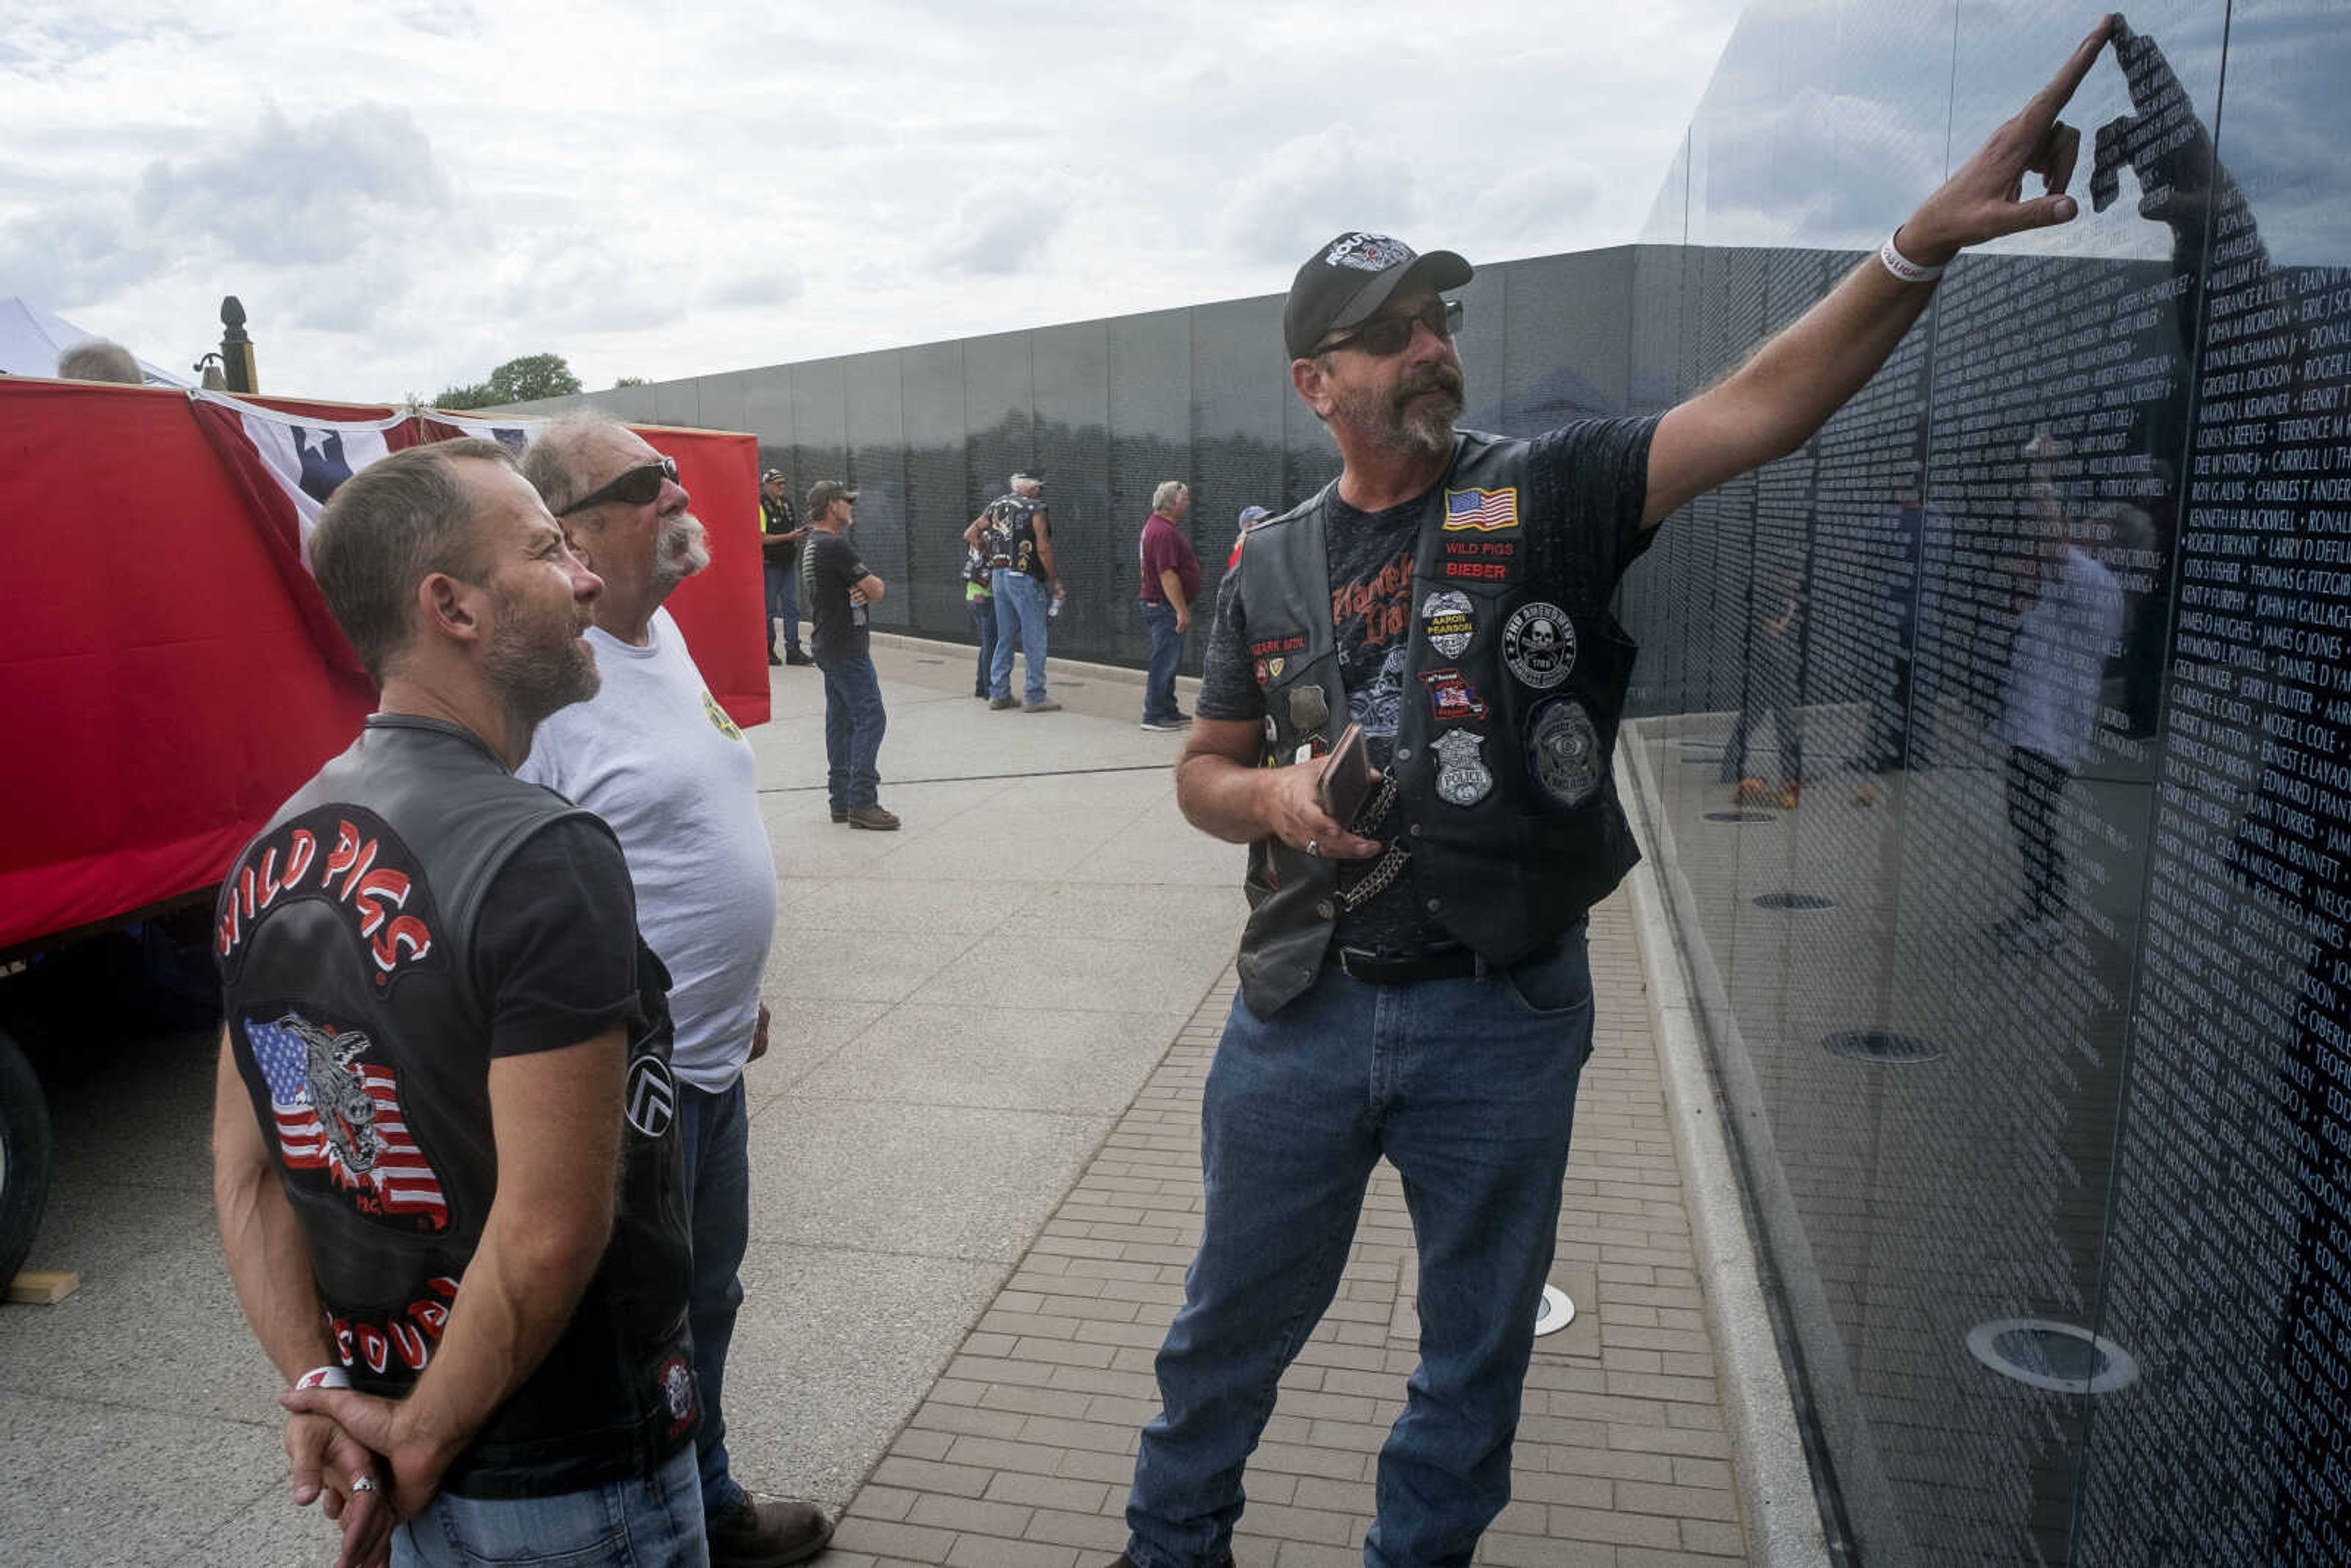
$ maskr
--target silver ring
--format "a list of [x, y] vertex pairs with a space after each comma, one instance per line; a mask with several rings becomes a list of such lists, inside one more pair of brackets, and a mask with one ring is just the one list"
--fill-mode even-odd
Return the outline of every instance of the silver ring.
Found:
[[363, 1473], [351, 1478], [350, 1491], [354, 1494], [377, 1491], [379, 1486], [372, 1476]]
[[1319, 841], [1311, 837], [1304, 847], [1304, 852], [1311, 857], [1320, 858]]

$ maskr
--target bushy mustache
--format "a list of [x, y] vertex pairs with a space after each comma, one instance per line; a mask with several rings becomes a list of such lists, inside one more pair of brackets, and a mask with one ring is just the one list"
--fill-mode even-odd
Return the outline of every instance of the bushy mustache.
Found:
[[1466, 383], [1461, 371], [1451, 364], [1433, 362], [1408, 377], [1399, 385], [1398, 397], [1400, 401], [1430, 392], [1442, 392], [1458, 402], [1465, 396]]

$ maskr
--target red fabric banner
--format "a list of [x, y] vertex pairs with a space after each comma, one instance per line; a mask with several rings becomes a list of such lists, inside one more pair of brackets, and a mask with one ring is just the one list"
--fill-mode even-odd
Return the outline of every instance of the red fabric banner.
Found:
[[[0, 387], [0, 565], [12, 613], [0, 619], [0, 734], [9, 738], [0, 768], [0, 951], [208, 886], [279, 802], [352, 737], [375, 696], [364, 676], [324, 652], [290, 515], [270, 506], [274, 480], [230, 459], [188, 395], [175, 391], [4, 378]], [[646, 439], [675, 459], [712, 538], [713, 569], [684, 585], [670, 602], [716, 698], [745, 727], [769, 717], [758, 531], [756, 443], [747, 435], [650, 429]], [[285, 411], [364, 423], [384, 411], [310, 403]], [[394, 444], [407, 445], [425, 433], [412, 420]]]

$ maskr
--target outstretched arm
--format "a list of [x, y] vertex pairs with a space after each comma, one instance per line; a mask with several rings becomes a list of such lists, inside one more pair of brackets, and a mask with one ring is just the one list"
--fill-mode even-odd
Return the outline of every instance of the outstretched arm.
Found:
[[[1932, 283], [1905, 282], [1873, 256], [1855, 267], [1827, 297], [1756, 350], [1732, 375], [1667, 413], [1652, 441], [1644, 526], [1653, 526], [1696, 496], [1801, 447], [1886, 361], [1932, 297]], [[1906, 258], [1923, 267], [1941, 267], [1970, 244], [2072, 220], [2077, 204], [2065, 192], [2078, 153], [2079, 131], [2057, 119], [2111, 37], [2117, 18], [2110, 15], [2100, 21], [2047, 86], [2010, 120], [1897, 229], [1894, 244]], [[2044, 193], [2028, 201], [2021, 196], [2026, 173], [2041, 175]]]

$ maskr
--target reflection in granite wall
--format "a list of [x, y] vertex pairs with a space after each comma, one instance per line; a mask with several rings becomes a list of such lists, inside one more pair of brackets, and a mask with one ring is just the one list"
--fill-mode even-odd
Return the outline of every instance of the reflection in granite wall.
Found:
[[[2078, 221], [1963, 257], [1893, 360], [1802, 452], [1685, 507], [1625, 584], [1619, 615], [1643, 642], [1625, 749], [1687, 944], [1827, 1531], [1845, 1561], [1876, 1564], [2351, 1563], [2343, 1524], [2351, 1383], [2351, 214], [2340, 152], [2351, 140], [2351, 0], [2159, 0], [2139, 6], [2067, 114], [2085, 132]], [[2022, 0], [1768, 0], [1749, 9], [1635, 246], [1487, 266], [1463, 292], [1470, 425], [1523, 434], [1584, 414], [1660, 410], [1705, 385], [1816, 298], [2054, 69], [2092, 16]], [[967, 635], [956, 536], [1014, 467], [1043, 466], [1071, 596], [1055, 652], [1141, 663], [1134, 538], [1160, 478], [1194, 485], [1193, 538], [1213, 585], [1242, 506], [1294, 504], [1337, 472], [1335, 449], [1287, 386], [1273, 297], [717, 376], [593, 398], [624, 415], [747, 425], [798, 487], [839, 474], [863, 486], [859, 534], [893, 591], [883, 622], [948, 639]]]
[[[1802, 454], [1690, 507], [1627, 587], [1622, 615], [1646, 643], [1631, 750], [1701, 988], [1832, 1541], [1865, 1563], [2351, 1563], [2343, 1521], [2351, 1383], [2351, 1040], [2345, 1040], [2351, 783], [2351, 208], [2341, 189], [2351, 7], [2314, 0], [2162, 0], [2139, 7], [2067, 115], [2085, 130], [2079, 221], [1965, 257], [1894, 361]], [[1680, 393], [1702, 385], [1854, 256], [2044, 80], [2090, 18], [2043, 6], [1791, 2], [1750, 9], [1642, 236], [1680, 250], [1699, 284], [1661, 282], [1637, 310], [1681, 319]], [[1759, 908], [1791, 892], [1820, 907]]]

